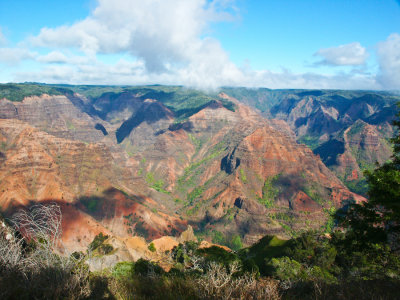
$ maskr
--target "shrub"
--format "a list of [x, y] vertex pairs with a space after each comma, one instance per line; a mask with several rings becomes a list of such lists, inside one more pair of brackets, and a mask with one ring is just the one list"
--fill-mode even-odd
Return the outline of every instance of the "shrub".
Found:
[[165, 273], [163, 269], [158, 265], [150, 261], [141, 258], [135, 263], [134, 272], [136, 275], [149, 276], [156, 275], [160, 275]]
[[[86, 297], [89, 293], [88, 277], [89, 272], [80, 255], [72, 255], [68, 257], [61, 257], [54, 252], [54, 246], [59, 246], [59, 238], [61, 234], [61, 210], [57, 204], [36, 205], [27, 210], [21, 210], [12, 217], [13, 229], [8, 229], [14, 233], [10, 235], [5, 226], [0, 228], [0, 287], [0, 299], [73, 299]], [[28, 247], [28, 239], [35, 245]]]
[[107, 240], [109, 236], [107, 235], [103, 235], [103, 234], [101, 231], [99, 234], [95, 236], [95, 237], [88, 247], [90, 251], [94, 251], [95, 250], [103, 244], [105, 240]]
[[97, 249], [98, 250], [99, 254], [104, 255], [110, 254], [114, 249], [112, 245], [108, 244], [104, 244], [100, 245]]
[[155, 246], [153, 242], [151, 242], [148, 247], [148, 249], [152, 252], [156, 252], [156, 250]]
[[241, 239], [239, 235], [234, 235], [231, 241], [230, 245], [232, 249], [236, 251], [240, 250], [243, 246]]

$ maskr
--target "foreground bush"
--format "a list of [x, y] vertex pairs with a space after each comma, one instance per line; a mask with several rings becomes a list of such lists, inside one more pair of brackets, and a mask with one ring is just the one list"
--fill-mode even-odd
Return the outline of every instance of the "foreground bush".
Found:
[[28, 211], [23, 209], [12, 217], [13, 228], [7, 227], [3, 221], [0, 231], [0, 299], [73, 299], [84, 298], [89, 294], [88, 277], [88, 268], [82, 261], [73, 257], [61, 257], [54, 252], [54, 247], [59, 241], [61, 234], [61, 212], [58, 205], [35, 205]]
[[[168, 273], [155, 263], [142, 259], [135, 262], [120, 262], [111, 270], [106, 270], [100, 273], [90, 273], [85, 262], [92, 251], [86, 253], [74, 253], [69, 257], [61, 257], [53, 251], [58, 244], [61, 233], [61, 213], [58, 205], [37, 205], [28, 210], [18, 212], [12, 219], [13, 229], [0, 223], [0, 299], [397, 299], [400, 288], [398, 254], [394, 252], [378, 250], [372, 259], [369, 247], [360, 252], [351, 252], [342, 241], [341, 235], [335, 234], [328, 238], [317, 232], [307, 232], [289, 241], [283, 241], [266, 236], [257, 244], [239, 253], [230, 252], [218, 247], [199, 249], [199, 243], [189, 242], [181, 244], [170, 251], [168, 261], [175, 265]], [[95, 237], [96, 249], [100, 248], [105, 240], [104, 236]], [[259, 269], [264, 272], [271, 270], [271, 277], [260, 277]]]
[[[158, 273], [149, 268], [147, 273], [143, 272], [131, 271], [136, 268], [136, 264], [132, 267], [124, 263], [116, 266], [113, 271], [109, 284], [113, 294], [125, 299], [279, 299], [278, 281], [270, 279], [257, 280], [254, 274], [246, 273], [243, 275], [237, 275], [239, 270], [239, 263], [234, 263], [227, 268], [219, 263], [211, 262], [205, 269], [205, 273], [192, 272], [188, 270], [185, 272], [180, 272], [175, 269], [167, 273]], [[139, 265], [143, 265], [142, 261]]]

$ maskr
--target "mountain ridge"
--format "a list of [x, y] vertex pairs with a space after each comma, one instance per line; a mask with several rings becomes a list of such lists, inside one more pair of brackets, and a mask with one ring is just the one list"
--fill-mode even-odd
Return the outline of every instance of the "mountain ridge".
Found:
[[[19, 103], [0, 99], [0, 120], [0, 128], [4, 145], [2, 149], [2, 160], [18, 173], [24, 174], [24, 179], [15, 175], [15, 182], [33, 182], [31, 174], [40, 169], [34, 164], [45, 156], [61, 174], [66, 170], [80, 170], [79, 177], [69, 171], [67, 178], [53, 182], [48, 179], [48, 190], [52, 184], [79, 178], [74, 184], [58, 183], [72, 193], [68, 200], [79, 213], [91, 217], [94, 223], [120, 236], [141, 235], [152, 239], [165, 235], [179, 234], [188, 224], [192, 224], [198, 234], [212, 241], [218, 232], [226, 236], [227, 242], [237, 234], [248, 246], [266, 234], [277, 234], [287, 238], [303, 228], [320, 228], [326, 226], [330, 211], [354, 201], [363, 201], [363, 198], [349, 191], [328, 169], [311, 150], [295, 141], [293, 132], [283, 120], [269, 120], [226, 93], [222, 93], [213, 97], [181, 88], [156, 86], [155, 90], [131, 87], [128, 91], [115, 94], [103, 93], [98, 98], [90, 98], [77, 94], [54, 95], [26, 98]], [[20, 128], [29, 128], [33, 145], [39, 154], [35, 157], [26, 156], [26, 170], [17, 171], [19, 167], [10, 163], [14, 152], [23, 151], [26, 146], [14, 142], [12, 130], [28, 141], [28, 133], [20, 132]], [[52, 195], [42, 196], [34, 189], [26, 187], [20, 198], [25, 199], [48, 200]], [[130, 127], [119, 144], [116, 133], [123, 123], [131, 119], [138, 123]], [[102, 211], [107, 211], [119, 217], [110, 224], [104, 217]], [[88, 156], [74, 156], [67, 151], [72, 145]], [[62, 156], [64, 160], [58, 158], [60, 151], [51, 150], [54, 144], [66, 149]], [[121, 205], [131, 201], [139, 208], [121, 209]], [[11, 200], [4, 192], [0, 198], [2, 207]], [[13, 176], [3, 171], [2, 181]], [[149, 95], [161, 95], [159, 99], [150, 99]], [[97, 128], [100, 124], [108, 134]], [[14, 150], [7, 145], [17, 144]], [[74, 247], [80, 247], [76, 239]], [[148, 114], [146, 107], [152, 107]]]

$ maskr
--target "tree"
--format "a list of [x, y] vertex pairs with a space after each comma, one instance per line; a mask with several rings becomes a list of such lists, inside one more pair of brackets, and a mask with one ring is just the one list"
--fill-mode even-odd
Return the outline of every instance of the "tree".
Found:
[[[369, 186], [368, 194], [369, 198], [368, 201], [358, 204], [353, 204], [344, 214], [341, 210], [337, 214], [340, 226], [346, 229], [345, 233], [336, 232], [333, 236], [332, 242], [336, 247], [340, 255], [337, 256], [340, 265], [350, 273], [359, 275], [365, 277], [377, 277], [388, 276], [388, 272], [393, 269], [399, 277], [399, 258], [396, 252], [399, 250], [400, 218], [400, 136], [398, 132], [395, 137], [391, 140], [394, 146], [394, 152], [392, 160], [381, 165], [377, 164], [377, 168], [372, 171], [365, 171], [365, 175]], [[393, 122], [395, 126], [400, 127], [400, 119]], [[400, 113], [396, 116], [400, 117]]]
[[[400, 232], [400, 155], [400, 135], [399, 131], [391, 141], [394, 147], [394, 153], [391, 161], [379, 166], [373, 171], [366, 171], [365, 173], [369, 187], [368, 195], [369, 199], [368, 204], [363, 205], [368, 211], [371, 216], [371, 211], [375, 213], [376, 221], [374, 225], [376, 227], [381, 227], [388, 236], [391, 237], [398, 235]], [[392, 122], [399, 130], [400, 126], [400, 119]], [[400, 118], [400, 113], [396, 114]], [[400, 103], [398, 105], [400, 108]]]
[[[370, 241], [377, 242], [385, 238], [389, 235], [395, 233], [399, 233], [400, 229], [400, 137], [399, 132], [391, 141], [394, 147], [394, 153], [391, 161], [387, 162], [382, 165], [377, 164], [377, 168], [372, 171], [365, 171], [365, 175], [369, 186], [368, 194], [369, 198], [367, 202], [352, 205], [346, 215], [340, 219], [352, 230], [354, 235], [360, 235], [368, 238], [364, 241]], [[400, 119], [392, 123], [400, 129]], [[396, 115], [400, 118], [400, 113]], [[397, 105], [400, 107], [400, 103]]]

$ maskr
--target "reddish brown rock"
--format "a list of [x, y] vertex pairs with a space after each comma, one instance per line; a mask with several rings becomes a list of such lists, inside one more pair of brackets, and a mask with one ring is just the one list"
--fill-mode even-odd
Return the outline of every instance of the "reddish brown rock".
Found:
[[[5, 209], [34, 202], [53, 200], [61, 202], [66, 216], [63, 226], [65, 242], [75, 249], [83, 249], [98, 232], [108, 233], [123, 240], [127, 248], [133, 247], [132, 235], [141, 235], [149, 241], [166, 236], [176, 237], [187, 228], [187, 224], [210, 233], [221, 230], [227, 238], [240, 234], [244, 243], [249, 244], [266, 234], [290, 235], [283, 225], [290, 226], [295, 230], [303, 228], [311, 213], [316, 220], [309, 227], [320, 227], [327, 218], [325, 208], [337, 207], [356, 199], [310, 149], [296, 142], [285, 121], [267, 120], [253, 110], [224, 94], [181, 122], [175, 122], [173, 113], [156, 99], [144, 99], [124, 93], [102, 120], [90, 114], [83, 99], [78, 96], [50, 96], [34, 97], [17, 104], [1, 99], [0, 108], [0, 126], [0, 163], [0, 206]], [[221, 98], [236, 103], [235, 112], [228, 109], [220, 103]], [[109, 134], [105, 135], [94, 127], [99, 121]], [[156, 243], [172, 245], [171, 239], [163, 238]], [[373, 146], [375, 139], [366, 139], [364, 143]], [[323, 113], [335, 114], [334, 110]]]

